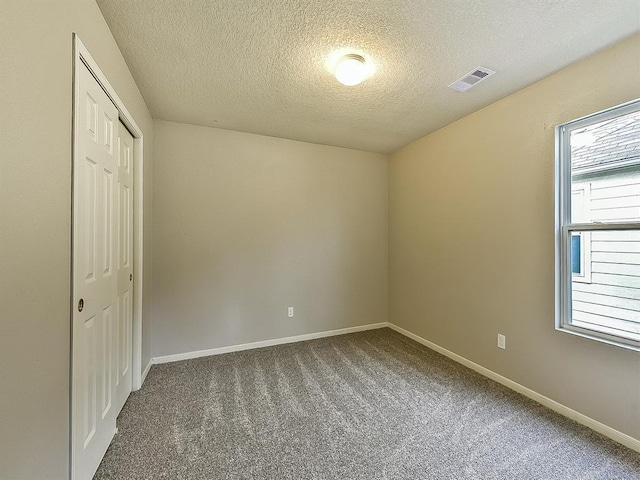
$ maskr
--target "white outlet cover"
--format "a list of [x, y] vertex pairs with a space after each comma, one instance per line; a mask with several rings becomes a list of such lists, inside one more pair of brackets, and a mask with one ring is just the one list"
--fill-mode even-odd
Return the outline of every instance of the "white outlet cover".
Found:
[[498, 347], [502, 349], [506, 349], [506, 338], [504, 335], [498, 334]]
[[294, 307], [288, 307], [288, 317], [290, 318], [294, 317]]

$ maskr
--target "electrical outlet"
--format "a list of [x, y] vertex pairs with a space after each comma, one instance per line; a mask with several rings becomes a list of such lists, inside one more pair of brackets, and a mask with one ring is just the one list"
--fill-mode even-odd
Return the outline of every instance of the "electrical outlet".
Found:
[[504, 335], [500, 334], [498, 334], [497, 346], [502, 349], [506, 349], [506, 338]]
[[289, 307], [288, 308], [288, 317], [290, 318], [294, 317], [294, 308], [295, 307], [291, 306]]

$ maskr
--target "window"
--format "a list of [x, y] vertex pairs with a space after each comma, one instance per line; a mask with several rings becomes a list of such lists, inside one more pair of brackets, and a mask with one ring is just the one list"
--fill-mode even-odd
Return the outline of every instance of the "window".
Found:
[[591, 236], [589, 232], [571, 232], [570, 237], [570, 247], [569, 252], [572, 278], [572, 282], [591, 283]]
[[557, 171], [556, 208], [557, 212], [556, 245], [556, 327], [561, 330], [640, 351], [640, 100], [558, 126], [556, 130]]
[[583, 264], [582, 251], [582, 242], [581, 233], [571, 233], [571, 243], [570, 247], [571, 251], [571, 273], [577, 276], [581, 276], [584, 268]]

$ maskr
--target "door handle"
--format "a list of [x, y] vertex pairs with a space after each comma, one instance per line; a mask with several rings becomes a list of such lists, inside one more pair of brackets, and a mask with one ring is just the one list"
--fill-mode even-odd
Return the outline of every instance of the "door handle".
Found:
[[77, 307], [79, 312], [82, 312], [84, 307], [84, 300], [82, 298], [78, 301], [78, 305]]

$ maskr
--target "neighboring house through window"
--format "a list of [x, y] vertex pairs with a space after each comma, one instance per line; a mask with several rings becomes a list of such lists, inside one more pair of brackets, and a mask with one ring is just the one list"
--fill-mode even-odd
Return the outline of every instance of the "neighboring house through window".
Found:
[[556, 327], [561, 330], [631, 348], [640, 349], [640, 100], [561, 125], [557, 127], [557, 269], [557, 304]]
[[[589, 232], [573, 231], [570, 236], [571, 240], [570, 248], [572, 280], [575, 282], [591, 282], [591, 236]], [[584, 223], [590, 221], [591, 216], [590, 211], [590, 195], [591, 183], [579, 183], [573, 182], [572, 187], [571, 203], [572, 205], [572, 218], [575, 223]]]

